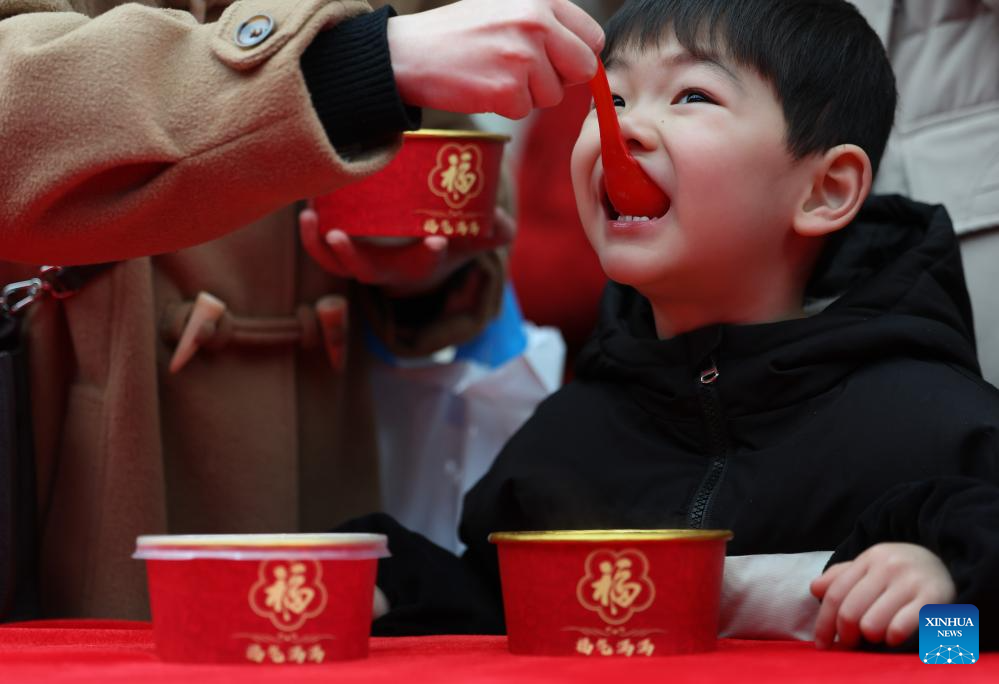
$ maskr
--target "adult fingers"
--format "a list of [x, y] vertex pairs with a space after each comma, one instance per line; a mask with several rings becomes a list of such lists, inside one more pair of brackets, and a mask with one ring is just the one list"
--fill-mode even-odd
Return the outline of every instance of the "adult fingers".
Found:
[[597, 21], [581, 8], [569, 0], [556, 0], [553, 4], [553, 12], [558, 21], [581, 40], [589, 49], [592, 54], [597, 54], [602, 50], [605, 38], [603, 30]]
[[311, 257], [326, 270], [340, 276], [344, 275], [344, 267], [329, 248], [325, 238], [319, 235], [318, 216], [311, 206], [299, 212], [299, 230], [302, 243]]
[[388, 286], [392, 292], [403, 293], [420, 287], [438, 273], [447, 254], [448, 241], [438, 236], [431, 236], [404, 246], [390, 246], [354, 240], [340, 231], [331, 231], [326, 237], [331, 249], [343, 265], [347, 276], [368, 284]]
[[515, 219], [503, 207], [496, 207], [494, 211], [494, 224], [492, 240], [494, 246], [504, 246], [509, 244], [515, 237], [517, 226]]
[[556, 71], [562, 83], [568, 85], [585, 82], [591, 79], [596, 71], [596, 56], [589, 46], [573, 33], [561, 26], [555, 26], [547, 34], [545, 38], [545, 48], [548, 59]]
[[498, 206], [494, 211], [494, 220], [490, 236], [473, 239], [457, 239], [452, 241], [449, 250], [452, 256], [459, 259], [467, 259], [471, 255], [491, 251], [497, 248], [508, 246], [514, 238], [516, 233], [516, 223], [509, 213]]
[[446, 275], [446, 263], [455, 242], [444, 236], [437, 235], [425, 237], [420, 246], [420, 254], [414, 257], [411, 263], [413, 268], [407, 279], [410, 284], [418, 284], [429, 280], [433, 281], [442, 280]]
[[325, 243], [321, 243], [319, 249], [315, 250], [310, 250], [310, 255], [327, 271], [340, 277], [351, 277], [347, 267]]
[[426, 248], [434, 252], [442, 252], [448, 248], [448, 238], [440, 235], [432, 235], [424, 238], [423, 243]]
[[372, 282], [372, 270], [366, 260], [362, 258], [358, 252], [355, 242], [345, 233], [339, 230], [331, 230], [325, 234], [325, 240], [334, 258], [341, 264], [342, 268], [340, 275], [368, 283]]
[[883, 574], [869, 571], [853, 586], [841, 603], [837, 616], [837, 631], [841, 645], [847, 648], [854, 648], [859, 642], [861, 634], [861, 622], [867, 612], [887, 588], [887, 579]]
[[550, 65], [541, 61], [530, 73], [528, 77], [528, 86], [532, 101], [533, 107], [538, 108], [550, 107], [558, 104], [563, 99], [563, 86], [558, 76]]
[[815, 634], [816, 645], [820, 648], [827, 648], [832, 645], [836, 632], [838, 615], [840, 606], [850, 590], [866, 572], [866, 566], [852, 561], [846, 568], [842, 570], [825, 591], [816, 621]]
[[451, 250], [451, 242], [445, 236], [428, 236], [418, 243], [407, 247], [396, 248], [389, 254], [382, 254], [380, 258], [392, 262], [396, 276], [389, 282], [385, 282], [384, 292], [389, 296], [403, 297], [412, 296], [431, 288], [444, 279], [448, 272], [446, 263]]
[[299, 212], [299, 224], [300, 230], [307, 230], [310, 232], [315, 232], [318, 228], [318, 215], [314, 208], [308, 206]]
[[504, 117], [516, 120], [522, 119], [529, 115], [533, 108], [531, 100], [530, 83], [530, 76], [528, 75], [526, 84], [521, 80], [517, 80], [511, 77], [507, 84], [496, 84], [488, 91], [482, 104], [471, 109], [475, 111], [491, 111]]

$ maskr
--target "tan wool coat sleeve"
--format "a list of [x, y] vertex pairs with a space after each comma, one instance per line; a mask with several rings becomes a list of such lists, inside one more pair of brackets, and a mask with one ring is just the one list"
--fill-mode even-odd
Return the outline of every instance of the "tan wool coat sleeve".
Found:
[[[296, 200], [324, 193], [381, 168], [395, 149], [387, 146], [359, 159], [345, 160], [332, 148], [314, 111], [299, 65], [299, 57], [319, 30], [371, 9], [361, 0], [241, 0], [226, 7], [216, 22], [201, 24], [190, 13], [133, 3], [118, 5], [108, 0], [0, 0], [0, 148], [5, 152], [0, 177], [0, 259], [33, 263], [77, 263], [116, 260], [171, 251], [217, 238]], [[245, 49], [235, 43], [239, 25], [259, 13], [274, 18], [275, 30], [259, 44]]]

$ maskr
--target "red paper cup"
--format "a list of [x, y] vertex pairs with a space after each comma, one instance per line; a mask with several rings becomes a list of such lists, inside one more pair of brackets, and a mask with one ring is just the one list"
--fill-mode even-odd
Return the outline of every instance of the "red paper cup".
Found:
[[491, 236], [503, 147], [509, 136], [474, 131], [422, 130], [405, 133], [400, 151], [384, 169], [360, 181], [313, 200], [320, 220], [316, 236], [303, 236], [307, 248], [326, 247], [323, 237], [330, 229], [339, 229], [351, 235], [361, 237], [421, 238], [432, 235], [442, 235], [455, 239], [472, 239]]
[[377, 559], [388, 556], [386, 536], [373, 534], [269, 534], [265, 535], [187, 535], [138, 537], [134, 558], [146, 560], [155, 641], [158, 653], [163, 660], [185, 662], [217, 662], [296, 665], [367, 657]]
[[514, 654], [583, 656], [588, 657], [638, 657], [710, 651], [716, 647], [720, 594], [726, 542], [733, 534], [725, 530], [594, 530], [586, 531], [514, 532], [493, 533], [488, 539], [497, 545], [509, 649]]

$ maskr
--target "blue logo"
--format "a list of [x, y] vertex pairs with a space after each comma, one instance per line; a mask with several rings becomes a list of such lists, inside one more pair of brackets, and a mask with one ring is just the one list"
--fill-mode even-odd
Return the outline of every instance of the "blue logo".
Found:
[[979, 660], [979, 609], [972, 604], [927, 604], [922, 607], [919, 614], [919, 657], [925, 664], [973, 664]]

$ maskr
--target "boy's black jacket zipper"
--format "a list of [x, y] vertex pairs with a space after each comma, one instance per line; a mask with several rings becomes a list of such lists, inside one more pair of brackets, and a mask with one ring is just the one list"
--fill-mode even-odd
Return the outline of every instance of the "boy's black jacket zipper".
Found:
[[691, 528], [702, 529], [709, 518], [709, 508], [715, 491], [721, 479], [725, 467], [729, 444], [723, 414], [723, 410], [716, 386], [720, 376], [716, 362], [712, 358], [709, 366], [697, 376], [698, 392], [706, 429], [708, 452], [710, 459], [707, 471], [693, 498], [688, 516], [688, 523]]

